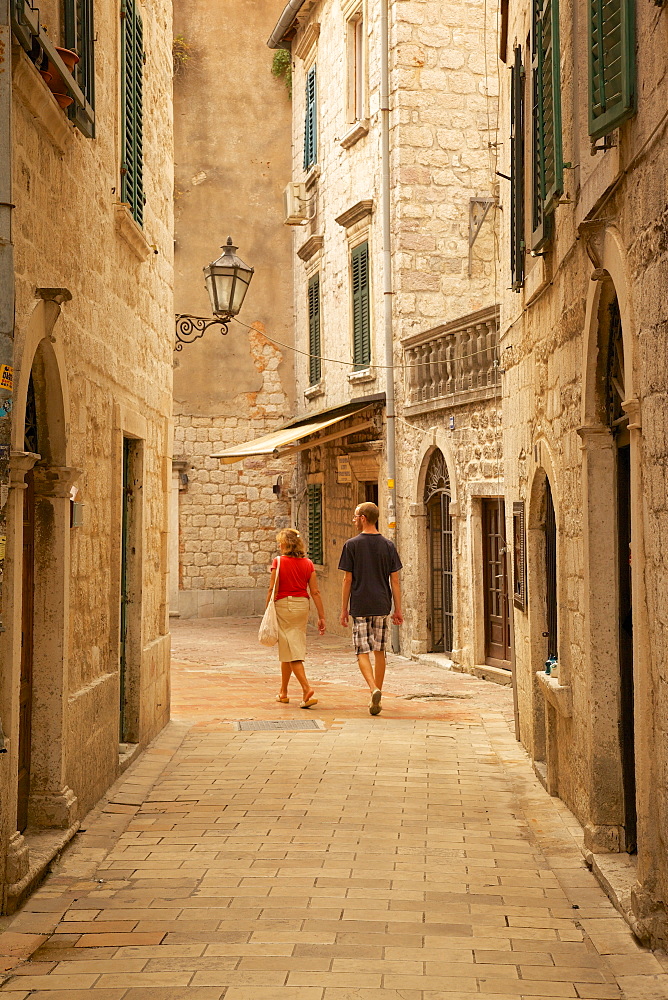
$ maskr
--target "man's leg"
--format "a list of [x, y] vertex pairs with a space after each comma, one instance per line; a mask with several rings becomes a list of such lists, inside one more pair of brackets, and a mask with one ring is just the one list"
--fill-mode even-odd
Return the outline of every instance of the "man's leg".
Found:
[[358, 653], [357, 658], [359, 668], [371, 692], [375, 690], [377, 686], [371, 664], [369, 653]]
[[386, 667], [386, 656], [385, 651], [375, 651], [374, 654], [375, 667], [374, 672], [375, 684], [375, 688], [382, 690]]

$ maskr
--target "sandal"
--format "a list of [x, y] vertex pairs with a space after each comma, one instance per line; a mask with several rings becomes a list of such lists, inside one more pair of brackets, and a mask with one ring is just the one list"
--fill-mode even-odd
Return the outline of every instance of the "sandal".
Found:
[[289, 703], [289, 697], [283, 697], [280, 695], [276, 695], [276, 701], [280, 703], [287, 704]]
[[307, 697], [304, 698], [299, 707], [303, 709], [309, 708], [314, 705], [318, 703], [318, 699], [313, 697], [314, 692], [310, 691]]

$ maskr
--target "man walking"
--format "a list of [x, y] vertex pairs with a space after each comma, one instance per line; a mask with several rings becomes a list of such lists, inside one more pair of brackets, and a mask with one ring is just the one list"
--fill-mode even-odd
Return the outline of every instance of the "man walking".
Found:
[[[393, 542], [382, 535], [377, 528], [379, 510], [376, 504], [367, 502], [358, 505], [353, 516], [354, 525], [359, 533], [344, 544], [339, 563], [339, 569], [344, 571], [342, 594], [341, 624], [346, 627], [351, 616], [353, 623], [353, 642], [360, 670], [371, 691], [370, 714], [374, 716], [380, 714], [382, 691], [386, 662], [385, 652], [389, 630], [389, 616], [394, 600], [393, 624], [403, 625], [399, 574], [402, 564]], [[370, 653], [374, 653], [374, 665], [372, 670]]]

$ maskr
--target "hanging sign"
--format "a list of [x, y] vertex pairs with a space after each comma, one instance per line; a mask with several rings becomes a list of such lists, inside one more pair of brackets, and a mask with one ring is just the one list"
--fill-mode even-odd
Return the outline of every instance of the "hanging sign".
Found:
[[347, 455], [337, 456], [337, 481], [339, 484], [350, 483], [352, 482], [352, 473], [349, 458]]

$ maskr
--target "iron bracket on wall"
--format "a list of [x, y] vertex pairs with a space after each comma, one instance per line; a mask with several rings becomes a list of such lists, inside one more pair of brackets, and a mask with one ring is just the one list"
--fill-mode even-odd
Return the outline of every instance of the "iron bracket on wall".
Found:
[[471, 277], [472, 273], [472, 250], [477, 237], [491, 207], [497, 204], [496, 198], [488, 195], [487, 197], [471, 198], [469, 202], [469, 237], [468, 241], [469, 245], [468, 260], [468, 276]]
[[232, 317], [210, 319], [186, 314], [178, 314], [176, 318], [176, 351], [181, 351], [184, 344], [189, 344], [202, 337], [207, 328], [214, 325], [220, 325], [222, 335], [226, 335]]

